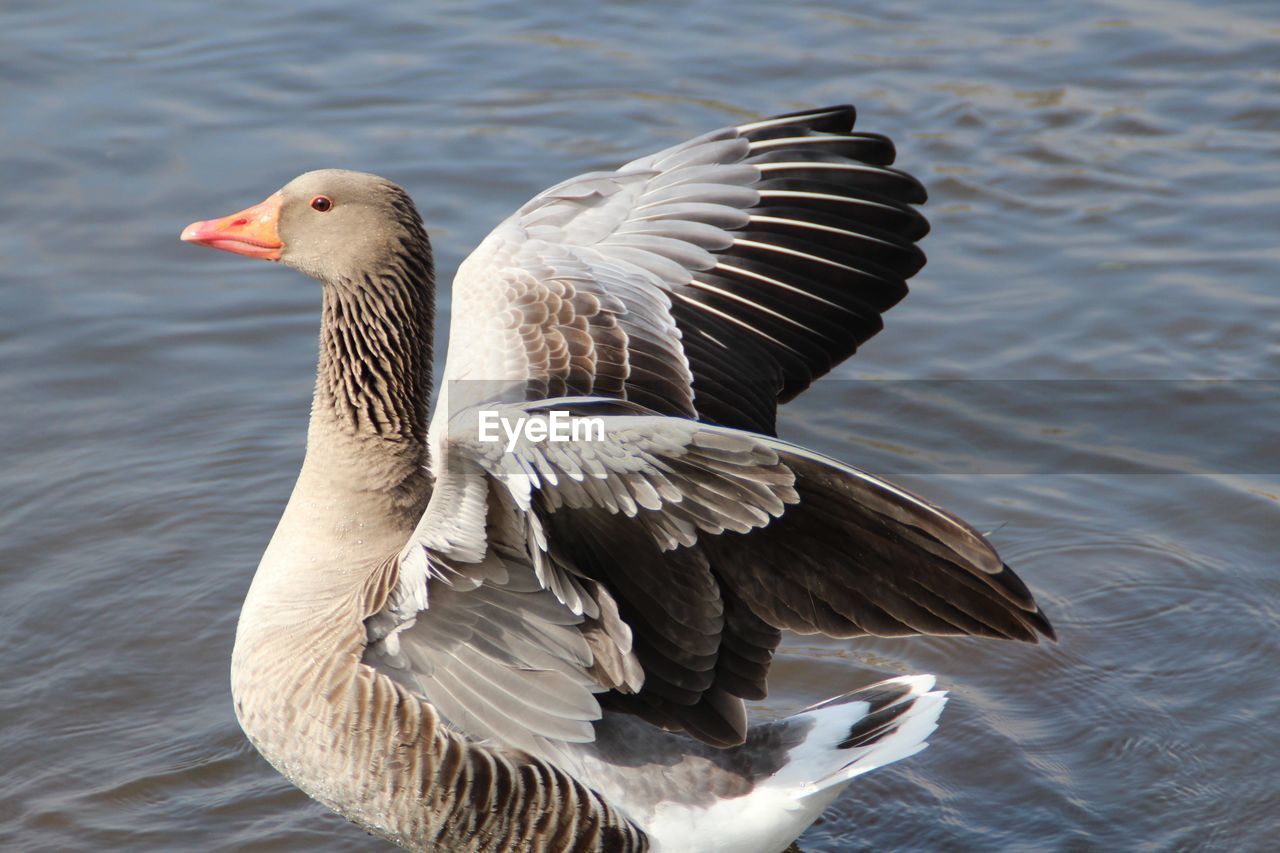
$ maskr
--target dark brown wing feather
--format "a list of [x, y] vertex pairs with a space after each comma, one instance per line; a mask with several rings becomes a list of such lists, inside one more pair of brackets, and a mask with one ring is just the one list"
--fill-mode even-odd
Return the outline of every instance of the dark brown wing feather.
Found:
[[715, 253], [717, 267], [695, 273], [692, 283], [673, 289], [672, 315], [680, 328], [693, 379], [694, 403], [702, 420], [773, 435], [777, 405], [791, 400], [883, 328], [881, 315], [907, 295], [906, 281], [926, 263], [915, 242], [928, 234], [928, 223], [915, 207], [927, 199], [923, 186], [911, 176], [888, 168], [896, 156], [892, 142], [881, 135], [853, 132], [856, 110], [846, 105], [780, 116], [738, 129], [753, 147], [745, 162], [762, 168], [762, 179], [752, 187], [761, 193], [760, 203], [748, 209], [749, 225], [732, 233], [734, 244]]
[[778, 454], [795, 475], [796, 502], [765, 526], [743, 533], [700, 536], [694, 546], [662, 551], [636, 521], [600, 508], [540, 509], [554, 549], [553, 557], [567, 570], [603, 584], [617, 601], [619, 617], [630, 626], [645, 681], [639, 693], [615, 690], [602, 698], [602, 705], [636, 714], [663, 728], [684, 731], [710, 744], [725, 746], [741, 742], [747, 725], [741, 700], [764, 698], [769, 667], [783, 630], [837, 637], [974, 636], [1034, 642], [1055, 635], [1025, 586], [978, 531], [956, 517], [888, 483], [797, 449]]

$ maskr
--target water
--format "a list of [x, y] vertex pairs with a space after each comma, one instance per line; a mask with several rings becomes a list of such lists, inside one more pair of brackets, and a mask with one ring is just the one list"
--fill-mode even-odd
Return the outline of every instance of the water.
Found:
[[[903, 480], [983, 527], [1037, 593], [1063, 640], [1046, 648], [961, 640], [794, 641], [778, 660], [771, 714], [889, 673], [934, 671], [954, 697], [927, 753], [862, 780], [801, 840], [805, 849], [1267, 849], [1280, 829], [1277, 663], [1277, 385], [1278, 369], [1275, 223], [1280, 222], [1280, 17], [1269, 3], [1093, 2], [1017, 9], [998, 3], [650, 3], [604, 10], [591, 3], [352, 4], [339, 2], [179, 4], [137, 0], [114, 4], [8, 2], [0, 15], [3, 123], [0, 132], [0, 390], [4, 404], [0, 475], [0, 840], [5, 850], [381, 850], [375, 842], [295, 792], [249, 749], [233, 720], [226, 674], [238, 606], [299, 466], [313, 366], [319, 288], [291, 272], [180, 245], [181, 226], [254, 203], [304, 169], [334, 165], [380, 172], [407, 186], [430, 224], [444, 280], [494, 223], [539, 189], [579, 171], [606, 167], [742, 117], [852, 99], [864, 125], [898, 140], [901, 163], [930, 186], [930, 263], [879, 337], [783, 418], [783, 435]], [[1218, 396], [1167, 380], [1233, 379]]]

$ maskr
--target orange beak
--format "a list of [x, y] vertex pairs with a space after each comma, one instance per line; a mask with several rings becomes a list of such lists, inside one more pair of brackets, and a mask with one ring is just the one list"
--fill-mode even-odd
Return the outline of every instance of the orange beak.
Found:
[[278, 192], [262, 202], [242, 211], [220, 219], [195, 222], [185, 228], [181, 235], [181, 240], [251, 257], [278, 261], [283, 244], [278, 235], [278, 223], [282, 197]]

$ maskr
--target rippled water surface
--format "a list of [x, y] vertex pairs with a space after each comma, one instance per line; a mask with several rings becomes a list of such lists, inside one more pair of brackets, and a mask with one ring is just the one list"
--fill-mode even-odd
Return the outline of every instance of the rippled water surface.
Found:
[[[604, 10], [590, 3], [34, 3], [17, 0], [0, 10], [0, 366], [0, 652], [0, 846], [7, 850], [377, 850], [379, 844], [298, 794], [250, 750], [233, 719], [226, 673], [238, 607], [301, 461], [320, 299], [317, 285], [281, 268], [194, 250], [176, 240], [183, 224], [254, 203], [304, 169], [333, 165], [381, 172], [415, 194], [436, 242], [443, 279], [500, 218], [539, 189], [582, 170], [606, 167], [741, 118], [845, 100], [859, 104], [861, 126], [895, 137], [900, 163], [930, 187], [929, 264], [880, 337], [787, 411], [781, 434], [905, 482], [978, 524], [1038, 594], [1062, 638], [1054, 647], [957, 640], [792, 641], [779, 661], [767, 713], [779, 713], [889, 673], [933, 671], [954, 696], [927, 753], [860, 780], [801, 841], [805, 849], [1269, 849], [1280, 831], [1280, 784], [1277, 391], [1279, 372], [1280, 14], [1271, 3], [1088, 2], [1073, 4], [654, 2]], [[1209, 394], [1183, 380], [1228, 379]]]

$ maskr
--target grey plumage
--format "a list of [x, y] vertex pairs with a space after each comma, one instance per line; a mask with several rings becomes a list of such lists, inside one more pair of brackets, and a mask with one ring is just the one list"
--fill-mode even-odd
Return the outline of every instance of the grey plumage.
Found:
[[[324, 282], [321, 352], [305, 465], [242, 611], [231, 673], [238, 717], [260, 751], [303, 790], [372, 831], [412, 849], [640, 850], [701, 843], [690, 832], [703, 808], [729, 840], [761, 819], [762, 850], [784, 847], [851, 776], [918, 750], [942, 706], [931, 679], [904, 680], [766, 729], [748, 729], [743, 700], [763, 698], [781, 630], [838, 635], [964, 634], [1033, 641], [1052, 630], [1026, 589], [977, 530], [931, 504], [869, 474], [772, 438], [775, 410], [875, 333], [924, 260], [914, 243], [927, 232], [919, 182], [891, 167], [894, 146], [880, 135], [852, 132], [853, 109], [842, 106], [719, 130], [621, 167], [568, 180], [535, 197], [495, 230], [462, 265], [454, 285], [451, 339], [440, 399], [428, 430], [433, 286], [430, 248], [418, 214], [402, 189], [378, 177], [335, 171], [307, 173], [278, 193], [280, 260]], [[477, 432], [481, 409], [514, 419], [601, 419], [607, 434], [587, 443], [483, 442]], [[225, 233], [231, 218], [188, 233]]]

